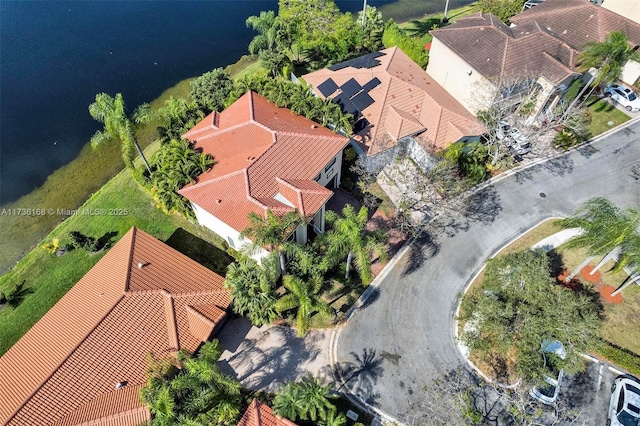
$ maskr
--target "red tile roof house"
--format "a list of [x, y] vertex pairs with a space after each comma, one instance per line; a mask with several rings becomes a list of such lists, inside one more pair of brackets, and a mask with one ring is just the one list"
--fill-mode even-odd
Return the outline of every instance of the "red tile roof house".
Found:
[[329, 98], [341, 105], [345, 111], [354, 114], [359, 120], [356, 124], [352, 144], [360, 156], [364, 156], [368, 169], [375, 171], [392, 162], [403, 149], [407, 149], [410, 156], [423, 167], [429, 167], [430, 153], [444, 148], [454, 142], [478, 140], [484, 130], [481, 124], [455, 99], [400, 49], [393, 47], [304, 75], [302, 79], [311, 85], [316, 94], [324, 99]]
[[[640, 45], [640, 24], [585, 0], [548, 0], [511, 18], [511, 28], [490, 14], [477, 14], [459, 19], [452, 25], [432, 31], [433, 38], [427, 72], [452, 95], [473, 113], [482, 108], [474, 98], [473, 92], [486, 84], [521, 75], [536, 78], [541, 90], [534, 113], [547, 112], [553, 108], [573, 81], [580, 76], [576, 61], [581, 50], [587, 42], [603, 42], [607, 34], [615, 30], [623, 30], [632, 46]], [[631, 61], [624, 69], [623, 79], [632, 85], [640, 74], [640, 64]]]
[[217, 331], [224, 319], [231, 300], [229, 293], [223, 286], [223, 278], [142, 231], [133, 227], [89, 272], [0, 359], [0, 424], [20, 426], [31, 425], [84, 425], [123, 426], [138, 425], [150, 419], [150, 412], [139, 400], [138, 394], [145, 381], [148, 354], [153, 353], [157, 357], [173, 356], [179, 348], [192, 352]]
[[[241, 239], [240, 234], [250, 223], [247, 215], [251, 212], [264, 216], [269, 209], [277, 215], [296, 210], [310, 220], [310, 227], [317, 233], [324, 232], [325, 204], [333, 194], [330, 188], [339, 187], [341, 176], [342, 152], [349, 140], [285, 108], [279, 108], [254, 92], [248, 92], [221, 113], [213, 112], [183, 136], [194, 143], [194, 147], [212, 155], [216, 164], [208, 171], [198, 176], [197, 181], [178, 191], [189, 200], [199, 223], [224, 238], [232, 248], [240, 249], [249, 243], [248, 239]], [[308, 226], [300, 225], [295, 232], [296, 241], [303, 244], [307, 242]], [[262, 249], [252, 255], [258, 260], [268, 253]]]
[[237, 426], [296, 426], [296, 424], [289, 420], [276, 415], [270, 407], [256, 399], [254, 399], [245, 412]]

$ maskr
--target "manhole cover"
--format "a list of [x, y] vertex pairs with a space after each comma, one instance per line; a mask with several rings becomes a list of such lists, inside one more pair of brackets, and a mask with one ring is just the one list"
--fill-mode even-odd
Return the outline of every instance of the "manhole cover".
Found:
[[546, 196], [546, 193], [542, 192], [538, 194], [540, 195], [539, 196], [542, 198], [546, 198], [547, 194]]

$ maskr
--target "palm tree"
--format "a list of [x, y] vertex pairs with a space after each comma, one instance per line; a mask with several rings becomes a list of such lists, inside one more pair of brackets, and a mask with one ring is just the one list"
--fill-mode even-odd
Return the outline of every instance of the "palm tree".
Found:
[[329, 417], [335, 420], [336, 407], [329, 401], [337, 397], [331, 392], [331, 384], [324, 385], [322, 380], [309, 374], [303, 378], [300, 382], [294, 383], [288, 383], [279, 389], [274, 400], [273, 408], [275, 413], [290, 420], [295, 421], [299, 418], [316, 422], [319, 420], [326, 422]]
[[618, 260], [617, 269], [621, 269], [626, 266], [630, 267], [625, 271], [629, 272], [629, 276], [627, 278], [612, 294], [613, 297], [619, 293], [629, 285], [635, 282], [640, 284], [640, 234], [636, 234], [627, 239], [622, 245], [622, 254]]
[[283, 285], [289, 292], [276, 302], [275, 306], [278, 312], [282, 312], [295, 309], [297, 333], [298, 337], [304, 337], [308, 331], [310, 319], [313, 314], [318, 313], [325, 316], [330, 314], [331, 310], [327, 303], [320, 298], [320, 291], [323, 283], [323, 279], [321, 275], [316, 275], [306, 280], [296, 276], [290, 275], [285, 275], [283, 281]]
[[598, 69], [598, 72], [576, 97], [565, 112], [564, 116], [569, 115], [567, 114], [590, 86], [592, 91], [585, 97], [587, 98], [596, 87], [603, 83], [610, 83], [619, 80], [622, 75], [623, 68], [629, 60], [640, 61], [640, 54], [632, 48], [627, 39], [626, 35], [621, 31], [614, 31], [606, 35], [604, 42], [590, 42], [585, 45], [577, 60], [580, 71], [584, 72], [592, 68]]
[[629, 244], [630, 239], [637, 235], [640, 224], [640, 210], [632, 208], [621, 210], [606, 198], [594, 198], [589, 200], [577, 210], [574, 216], [560, 220], [559, 225], [564, 228], [581, 228], [582, 232], [565, 243], [568, 249], [577, 248], [585, 248], [590, 256], [567, 278], [569, 282], [594, 256], [605, 256], [593, 270], [592, 275], [614, 255], [614, 250]]
[[[91, 138], [91, 145], [95, 149], [106, 143], [116, 140], [120, 142], [122, 146], [123, 159], [127, 167], [132, 169], [134, 156], [133, 151], [135, 148], [143, 161], [149, 173], [152, 173], [149, 165], [137, 141], [135, 136], [132, 122], [126, 114], [123, 98], [119, 92], [114, 98], [105, 93], [100, 93], [96, 95], [95, 102], [89, 105], [89, 113], [96, 120], [105, 125], [102, 131], [98, 130]], [[141, 122], [146, 120], [146, 116], [140, 112], [133, 115]]]
[[280, 269], [283, 275], [286, 271], [286, 255], [288, 247], [293, 243], [286, 239], [294, 232], [298, 225], [304, 224], [305, 220], [297, 211], [291, 211], [279, 217], [271, 211], [267, 209], [265, 217], [252, 212], [248, 216], [250, 223], [248, 227], [241, 232], [241, 237], [249, 237], [253, 242], [252, 248], [267, 247], [269, 251], [274, 251], [280, 256]]
[[271, 265], [273, 257], [267, 257], [260, 265], [252, 259], [244, 258], [237, 262], [231, 263], [228, 267], [225, 279], [225, 287], [230, 288], [233, 301], [233, 308], [236, 313], [247, 316], [253, 325], [260, 326], [273, 322], [279, 315], [275, 307], [277, 298], [274, 290], [277, 277], [275, 273], [276, 268]]
[[342, 218], [332, 211], [327, 211], [326, 220], [332, 227], [331, 231], [325, 234], [328, 247], [327, 253], [330, 258], [337, 259], [347, 256], [345, 278], [349, 277], [351, 263], [355, 259], [355, 264], [363, 284], [368, 284], [372, 281], [371, 262], [371, 255], [378, 255], [381, 261], [386, 261], [388, 256], [386, 247], [384, 234], [377, 231], [368, 233], [364, 230], [368, 219], [368, 210], [363, 206], [356, 215], [353, 205], [346, 205], [342, 211]]

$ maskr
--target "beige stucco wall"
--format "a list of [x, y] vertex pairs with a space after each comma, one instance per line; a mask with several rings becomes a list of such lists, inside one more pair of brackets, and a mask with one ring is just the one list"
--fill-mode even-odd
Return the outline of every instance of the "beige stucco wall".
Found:
[[612, 11], [618, 14], [628, 18], [640, 24], [640, 1], [636, 0], [604, 0], [601, 6]]
[[[640, 76], [640, 63], [633, 61], [628, 61], [623, 70], [621, 80], [625, 83], [630, 86], [636, 82]], [[638, 1], [640, 5], [640, 0], [638, 0]]]
[[426, 72], [432, 77], [468, 110], [475, 115], [476, 112], [479, 108], [473, 100], [473, 92], [478, 87], [482, 81], [486, 81], [480, 73], [463, 60], [454, 52], [436, 38], [433, 38], [429, 56], [429, 61]]

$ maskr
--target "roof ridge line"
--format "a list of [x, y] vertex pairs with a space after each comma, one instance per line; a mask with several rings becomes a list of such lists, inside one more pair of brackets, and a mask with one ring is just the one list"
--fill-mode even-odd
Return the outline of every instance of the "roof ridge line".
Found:
[[186, 305], [186, 310], [190, 311], [193, 315], [197, 316], [200, 320], [204, 321], [211, 325], [215, 324], [215, 322], [201, 313], [194, 307], [191, 305]]
[[[273, 131], [277, 134], [288, 136], [301, 136], [315, 138], [325, 138], [340, 139], [346, 137], [334, 133], [331, 135], [317, 135], [309, 133], [305, 133], [288, 131]], [[330, 129], [315, 122], [319, 127], [329, 130], [332, 130]]]
[[77, 350], [82, 344], [105, 319], [111, 312], [122, 300], [125, 297], [124, 292], [111, 307], [102, 317], [95, 326], [93, 326], [73, 348], [49, 374], [39, 384], [30, 394], [14, 411], [7, 419], [7, 425], [35, 395], [61, 367]]
[[176, 322], [175, 309], [172, 296], [170, 292], [165, 289], [162, 289], [161, 292], [163, 296], [163, 303], [165, 310], [165, 316], [167, 328], [169, 344], [171, 349], [176, 350], [176, 351], [180, 349], [177, 326]]
[[217, 182], [221, 180], [229, 178], [245, 171], [248, 168], [244, 167], [246, 168], [240, 169], [235, 171], [215, 178], [206, 180], [202, 182], [199, 182], [195, 184], [190, 186], [186, 186], [180, 189], [178, 192], [179, 193], [183, 191], [189, 191], [194, 188], [199, 188], [207, 185], [208, 184]]
[[138, 229], [134, 225], [131, 230], [132, 233], [131, 244], [129, 248], [128, 256], [127, 271], [123, 290], [123, 294], [129, 290], [129, 284], [131, 273], [132, 264], [133, 256], [137, 234]]
[[223, 129], [221, 129], [217, 131], [198, 139], [198, 142], [217, 136], [242, 127], [256, 122], [251, 120], [249, 121], [244, 121], [233, 126]]

